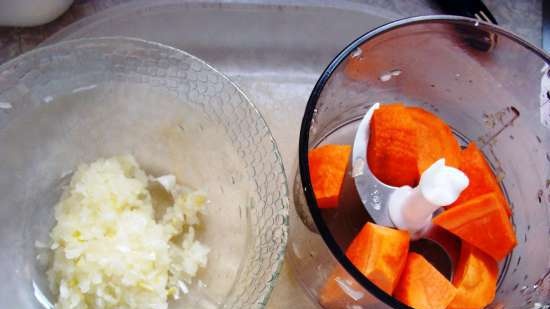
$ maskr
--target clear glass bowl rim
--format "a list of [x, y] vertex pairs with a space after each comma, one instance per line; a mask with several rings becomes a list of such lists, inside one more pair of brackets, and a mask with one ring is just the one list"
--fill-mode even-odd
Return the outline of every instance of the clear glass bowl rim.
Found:
[[[78, 41], [83, 42], [97, 42], [113, 40], [117, 40], [140, 45], [148, 45], [188, 57], [200, 63], [229, 83], [239, 94], [249, 106], [256, 115], [260, 125], [265, 127], [267, 131], [269, 140], [272, 144], [273, 154], [276, 159], [276, 165], [280, 168], [279, 172], [282, 173], [284, 182], [283, 195], [283, 205], [285, 218], [282, 223], [282, 227], [284, 231], [284, 235], [276, 253], [277, 259], [272, 272], [270, 279], [265, 282], [267, 288], [257, 296], [256, 304], [260, 304], [263, 309], [266, 305], [276, 284], [282, 268], [288, 240], [289, 220], [289, 200], [288, 181], [279, 148], [268, 125], [264, 117], [255, 105], [241, 88], [232, 80], [226, 75], [205, 61], [198, 57], [183, 50], [164, 44], [134, 37], [116, 36], [101, 36], [97, 37], [64, 40], [56, 43], [38, 47], [7, 61], [0, 65], [0, 73], [22, 61], [31, 55], [47, 50], [61, 47], [66, 44], [70, 44]], [[229, 291], [232, 293], [233, 289]]]

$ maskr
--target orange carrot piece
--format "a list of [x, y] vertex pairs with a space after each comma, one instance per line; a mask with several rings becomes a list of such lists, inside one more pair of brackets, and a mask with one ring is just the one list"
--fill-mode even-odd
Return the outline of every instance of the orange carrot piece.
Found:
[[517, 243], [514, 231], [512, 225], [506, 212], [499, 201], [495, 193], [487, 193], [456, 206], [440, 214], [433, 219], [433, 223], [443, 228], [456, 235], [463, 240], [476, 247], [492, 257], [497, 261], [501, 260], [514, 248]]
[[403, 231], [374, 224], [369, 222], [362, 229], [352, 242], [346, 251], [346, 255], [354, 265], [358, 269], [371, 281], [387, 293], [391, 294], [396, 286], [401, 273], [405, 264], [408, 252], [410, 236], [407, 231]]
[[448, 125], [435, 115], [418, 107], [406, 107], [400, 103], [382, 105], [373, 115], [370, 127], [370, 135], [368, 149], [368, 159], [369, 165], [374, 174], [383, 182], [395, 186], [400, 186], [404, 185], [415, 186], [418, 182], [420, 175], [437, 160], [445, 158], [447, 165], [459, 168], [461, 150]]
[[311, 180], [319, 208], [334, 208], [338, 206], [340, 196], [345, 175], [349, 161], [351, 150], [351, 146], [347, 145], [325, 145], [309, 151], [308, 156]]
[[490, 304], [495, 298], [498, 269], [497, 261], [473, 246], [463, 242], [459, 261], [454, 273], [453, 284], [457, 289], [457, 293], [451, 304], [449, 304], [448, 309], [481, 309]]
[[513, 213], [504, 195], [492, 170], [479, 149], [475, 143], [471, 143], [461, 152], [459, 169], [463, 171], [469, 178], [469, 185], [461, 194], [456, 202], [450, 206], [451, 208], [456, 205], [461, 204], [471, 199], [486, 193], [495, 193], [501, 205], [506, 211], [509, 216]]
[[[367, 278], [387, 293], [391, 295], [398, 281], [406, 261], [409, 247], [410, 238], [408, 232], [377, 225], [372, 223], [366, 223], [360, 232], [354, 239], [346, 251], [346, 255], [358, 270], [362, 272]], [[348, 305], [353, 304], [367, 305], [373, 303], [373, 299], [366, 297], [359, 302], [354, 300], [345, 292], [344, 284], [355, 291], [363, 289], [350, 276], [343, 268], [337, 267], [326, 281], [324, 286], [321, 290], [319, 297], [320, 303], [326, 308], [344, 308]]]
[[455, 296], [456, 290], [454, 286], [434, 267], [422, 256], [414, 252], [410, 252], [407, 259], [406, 265], [396, 288], [393, 294], [393, 296], [403, 303], [417, 309], [445, 309]]
[[451, 130], [447, 124], [435, 115], [419, 107], [408, 107], [407, 109], [415, 122], [417, 130], [417, 156], [418, 160], [417, 164], [419, 173], [421, 174], [436, 161], [445, 157], [446, 165], [458, 168], [459, 166], [461, 149]]
[[368, 163], [371, 170], [378, 179], [387, 184], [394, 186], [401, 186], [405, 185], [414, 186], [418, 183], [419, 177], [417, 166], [416, 133], [416, 126], [410, 114], [402, 103], [395, 104], [387, 104], [380, 106], [380, 108], [374, 112], [370, 125], [370, 134], [368, 148]]

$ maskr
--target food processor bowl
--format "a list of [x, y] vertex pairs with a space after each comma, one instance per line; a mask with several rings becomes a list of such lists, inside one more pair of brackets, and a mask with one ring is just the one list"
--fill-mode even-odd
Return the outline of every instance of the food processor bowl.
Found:
[[180, 300], [169, 302], [169, 308], [263, 308], [276, 281], [283, 258], [287, 239], [288, 199], [285, 174], [277, 147], [264, 120], [255, 107], [233, 82], [201, 60], [180, 50], [156, 43], [135, 39], [118, 37], [85, 39], [63, 42], [32, 51], [0, 66], [0, 276], [3, 280], [0, 290], [0, 308], [52, 308], [56, 298], [49, 289], [47, 278], [49, 232], [54, 223], [54, 207], [78, 164], [116, 155], [132, 154], [148, 174], [155, 176], [174, 174], [180, 183], [205, 192], [209, 200], [196, 237], [210, 249], [207, 267], [200, 270], [193, 283], [182, 289]]
[[[405, 306], [372, 283], [346, 258], [345, 251], [353, 238], [370, 219], [357, 194], [349, 167], [343, 186], [339, 207], [332, 209], [319, 209], [311, 184], [308, 151], [322, 144], [352, 144], [357, 127], [368, 108], [377, 102], [385, 103], [398, 101], [421, 107], [437, 115], [450, 125], [461, 146], [474, 140], [482, 151], [500, 182], [501, 187], [513, 208], [512, 220], [518, 243], [514, 249], [500, 264], [496, 298], [489, 308], [539, 308], [550, 303], [550, 88], [549, 57], [542, 51], [515, 35], [498, 27], [467, 18], [451, 16], [428, 16], [409, 18], [389, 23], [363, 35], [344, 49], [326, 68], [312, 91], [302, 122], [299, 149], [299, 171], [293, 190], [295, 209], [291, 217], [289, 256], [297, 277], [314, 302], [328, 308], [355, 308], [400, 307]], [[332, 279], [343, 295], [336, 304], [323, 304], [322, 288]], [[372, 192], [372, 198], [376, 199], [376, 192]]]

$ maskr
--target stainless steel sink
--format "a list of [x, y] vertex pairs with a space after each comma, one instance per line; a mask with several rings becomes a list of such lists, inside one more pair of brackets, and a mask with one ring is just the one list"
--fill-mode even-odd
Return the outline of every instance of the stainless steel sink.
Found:
[[[123, 4], [78, 21], [49, 38], [43, 45], [68, 39], [103, 36], [130, 36], [167, 44], [187, 51], [205, 60], [237, 82], [244, 91], [258, 107], [266, 119], [281, 151], [291, 187], [297, 164], [297, 151], [299, 128], [306, 102], [315, 83], [324, 68], [337, 53], [355, 38], [375, 27], [398, 17], [394, 14], [363, 4], [345, 1], [279, 1], [269, 4], [259, 0], [223, 1], [190, 1], [162, 0], [158, 1], [137, 1]], [[315, 308], [314, 304], [309, 302], [286, 266], [267, 308]]]

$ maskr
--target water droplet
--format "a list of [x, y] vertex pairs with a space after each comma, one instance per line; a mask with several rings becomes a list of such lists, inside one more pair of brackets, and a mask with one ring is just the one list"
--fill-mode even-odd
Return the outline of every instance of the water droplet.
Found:
[[184, 124], [182, 123], [178, 124], [177, 126], [180, 132], [185, 132]]
[[376, 210], [380, 210], [382, 205], [381, 206], [380, 198], [378, 190], [375, 190], [370, 193], [371, 201], [372, 204], [374, 209]]
[[362, 52], [362, 49], [359, 47], [357, 48], [351, 53], [351, 57], [354, 58], [361, 56]]
[[402, 74], [402, 70], [398, 69], [393, 69], [395, 70], [390, 71], [390, 74], [393, 76], [398, 76]]
[[351, 282], [342, 278], [338, 277], [337, 276], [335, 280], [342, 290], [349, 296], [354, 300], [357, 301], [364, 297], [364, 293], [359, 290], [354, 289], [351, 285]]
[[394, 69], [381, 75], [379, 78], [380, 81], [385, 82], [389, 81], [390, 80], [394, 77], [396, 77], [402, 74], [402, 70], [398, 69]]
[[73, 89], [72, 92], [72, 93], [76, 93], [84, 91], [93, 89], [97, 87], [97, 85], [93, 84], [91, 85], [85, 86]]
[[0, 102], [0, 109], [7, 109], [5, 110], [11, 109], [13, 108], [12, 104], [8, 102]]
[[352, 170], [352, 177], [354, 177], [354, 178], [358, 176], [363, 175], [363, 171], [365, 166], [365, 162], [362, 158], [358, 158], [360, 159], [355, 160]]
[[391, 80], [392, 77], [391, 74], [387, 73], [384, 74], [379, 77], [379, 80], [383, 82], [387, 82], [387, 81]]
[[546, 309], [550, 308], [550, 305], [543, 305], [542, 303], [536, 302], [533, 305], [533, 309]]

